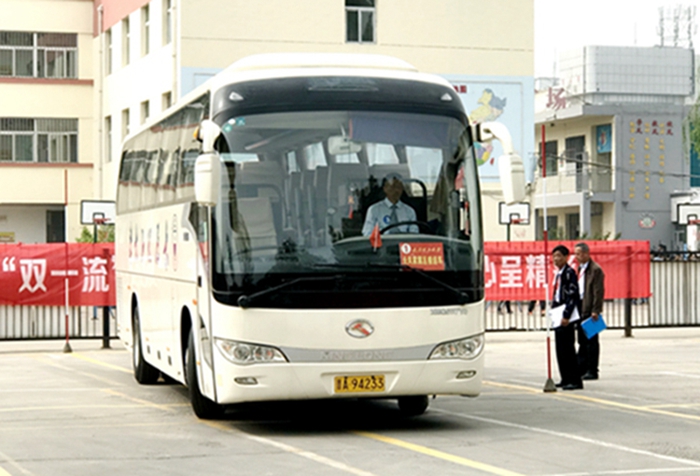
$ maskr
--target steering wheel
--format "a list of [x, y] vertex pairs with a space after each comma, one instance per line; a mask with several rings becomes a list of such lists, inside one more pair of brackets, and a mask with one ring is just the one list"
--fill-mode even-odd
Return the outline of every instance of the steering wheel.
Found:
[[434, 234], [434, 232], [430, 225], [426, 222], [422, 221], [405, 221], [401, 222], [398, 222], [387, 226], [380, 230], [380, 234], [384, 234], [388, 230], [401, 226], [408, 225], [414, 225], [418, 226], [418, 228], [423, 230], [427, 232], [427, 234]]

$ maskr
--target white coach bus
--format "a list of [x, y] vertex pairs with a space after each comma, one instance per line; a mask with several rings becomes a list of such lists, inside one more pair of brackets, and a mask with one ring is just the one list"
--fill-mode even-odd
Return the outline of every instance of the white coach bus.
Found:
[[409, 64], [391, 57], [360, 55], [282, 54], [253, 56], [239, 61], [188, 95], [125, 141], [119, 171], [116, 228], [116, 264], [119, 336], [132, 352], [135, 378], [141, 384], [155, 383], [161, 374], [188, 385], [194, 411], [200, 418], [217, 418], [228, 404], [257, 401], [340, 398], [396, 398], [403, 413], [413, 416], [425, 412], [430, 394], [479, 395], [482, 380], [484, 339], [484, 286], [481, 202], [473, 143], [499, 138], [506, 153], [499, 160], [506, 201], [519, 201], [524, 193], [522, 161], [513, 151], [507, 131], [496, 123], [470, 127], [461, 102], [451, 85], [440, 77], [420, 73]]

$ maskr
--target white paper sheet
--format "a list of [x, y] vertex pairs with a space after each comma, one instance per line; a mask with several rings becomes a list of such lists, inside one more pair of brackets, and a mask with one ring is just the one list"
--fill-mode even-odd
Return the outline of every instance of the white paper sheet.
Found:
[[[566, 306], [563, 304], [561, 305], [550, 309], [549, 314], [552, 324], [552, 328], [556, 328], [561, 327], [561, 322], [563, 318], [563, 314]], [[574, 322], [580, 319], [579, 312], [575, 306], [568, 323]]]

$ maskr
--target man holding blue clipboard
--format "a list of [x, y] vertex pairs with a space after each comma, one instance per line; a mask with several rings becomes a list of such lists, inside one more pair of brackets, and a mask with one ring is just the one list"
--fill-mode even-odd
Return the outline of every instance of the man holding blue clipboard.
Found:
[[590, 247], [585, 243], [577, 243], [575, 247], [575, 255], [578, 265], [579, 290], [581, 294], [581, 321], [578, 327], [577, 334], [579, 346], [577, 356], [579, 366], [582, 376], [582, 380], [596, 380], [600, 377], [598, 369], [600, 349], [598, 333], [606, 328], [602, 315], [602, 311], [604, 299], [604, 273], [600, 266], [590, 258]]

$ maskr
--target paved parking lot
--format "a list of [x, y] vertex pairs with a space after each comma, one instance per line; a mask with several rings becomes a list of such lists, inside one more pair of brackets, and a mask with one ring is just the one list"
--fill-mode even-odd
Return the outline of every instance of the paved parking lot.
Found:
[[101, 350], [99, 341], [72, 342], [74, 353], [62, 354], [63, 342], [0, 342], [0, 476], [41, 475], [232, 475], [455, 475], [474, 474], [567, 476], [582, 475], [700, 474], [700, 328], [635, 330], [635, 338], [623, 339], [622, 331], [608, 330], [602, 336], [601, 381], [587, 382], [584, 391], [543, 393], [546, 376], [545, 333], [493, 333], [488, 335], [486, 383], [480, 398], [438, 397], [424, 416], [411, 419], [401, 418], [393, 401], [345, 401], [267, 404], [234, 408], [222, 421], [206, 422], [193, 417], [184, 388], [178, 385], [139, 386], [132, 377], [129, 356], [115, 341], [116, 350]]

